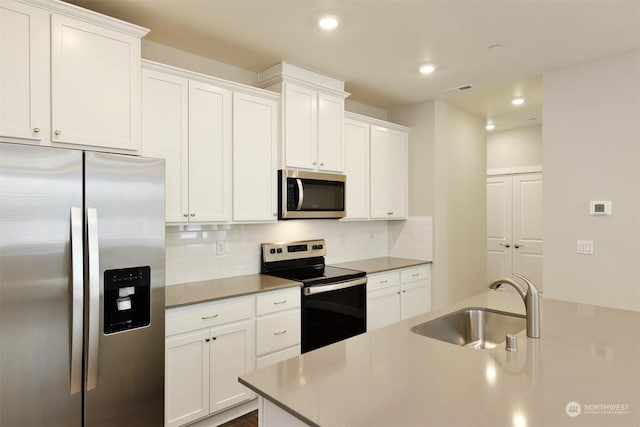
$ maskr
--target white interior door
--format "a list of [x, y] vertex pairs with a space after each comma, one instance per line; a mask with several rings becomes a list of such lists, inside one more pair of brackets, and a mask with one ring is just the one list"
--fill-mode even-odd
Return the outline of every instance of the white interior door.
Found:
[[531, 279], [540, 289], [542, 282], [542, 173], [537, 173], [494, 176], [487, 178], [487, 281], [489, 282], [501, 277], [511, 277], [515, 272]]
[[513, 253], [511, 248], [512, 240], [512, 176], [496, 176], [487, 178], [487, 283], [502, 277], [510, 277], [512, 274], [512, 261]]
[[513, 272], [523, 275], [533, 281], [538, 287], [542, 286], [542, 174], [538, 173], [513, 175]]

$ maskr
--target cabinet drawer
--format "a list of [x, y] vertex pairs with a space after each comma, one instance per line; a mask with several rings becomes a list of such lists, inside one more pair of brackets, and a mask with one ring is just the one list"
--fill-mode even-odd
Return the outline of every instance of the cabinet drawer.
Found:
[[256, 312], [257, 316], [273, 313], [290, 309], [300, 307], [301, 292], [299, 287], [295, 287], [284, 291], [275, 291], [259, 295], [256, 299]]
[[264, 356], [256, 358], [256, 369], [257, 369], [277, 363], [299, 355], [301, 354], [301, 345], [298, 345]]
[[292, 346], [300, 342], [301, 319], [299, 310], [291, 310], [291, 311], [260, 318], [256, 320], [256, 355], [262, 355]]
[[401, 271], [401, 282], [406, 283], [416, 281], [426, 280], [430, 280], [430, 266], [425, 265], [422, 266], [405, 269]]
[[222, 302], [215, 302], [199, 304], [169, 309], [166, 313], [166, 321], [165, 330], [166, 336], [197, 329], [205, 328], [245, 319], [251, 318], [253, 311], [253, 299], [248, 298], [233, 300], [226, 300]]
[[367, 290], [371, 291], [397, 285], [400, 283], [400, 276], [399, 271], [396, 270], [383, 273], [379, 273], [367, 276]]

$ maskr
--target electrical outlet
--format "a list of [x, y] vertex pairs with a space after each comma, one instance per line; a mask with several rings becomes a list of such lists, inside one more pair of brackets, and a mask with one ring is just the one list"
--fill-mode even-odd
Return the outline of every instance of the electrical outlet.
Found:
[[224, 255], [225, 253], [225, 242], [224, 240], [220, 240], [216, 242], [216, 255]]
[[580, 254], [593, 255], [594, 244], [593, 241], [581, 240], [577, 240], [577, 246], [576, 253]]

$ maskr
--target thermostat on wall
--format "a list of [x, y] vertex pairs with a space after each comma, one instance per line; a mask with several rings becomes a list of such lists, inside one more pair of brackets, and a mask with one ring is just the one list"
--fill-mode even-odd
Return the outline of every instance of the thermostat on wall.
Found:
[[612, 215], [612, 201], [590, 201], [589, 212], [590, 215]]

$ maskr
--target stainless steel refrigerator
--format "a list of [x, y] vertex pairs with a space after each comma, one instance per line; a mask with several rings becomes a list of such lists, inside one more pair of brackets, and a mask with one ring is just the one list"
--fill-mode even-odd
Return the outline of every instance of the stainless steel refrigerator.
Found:
[[44, 147], [0, 143], [0, 426], [161, 426], [164, 421], [164, 160]]

